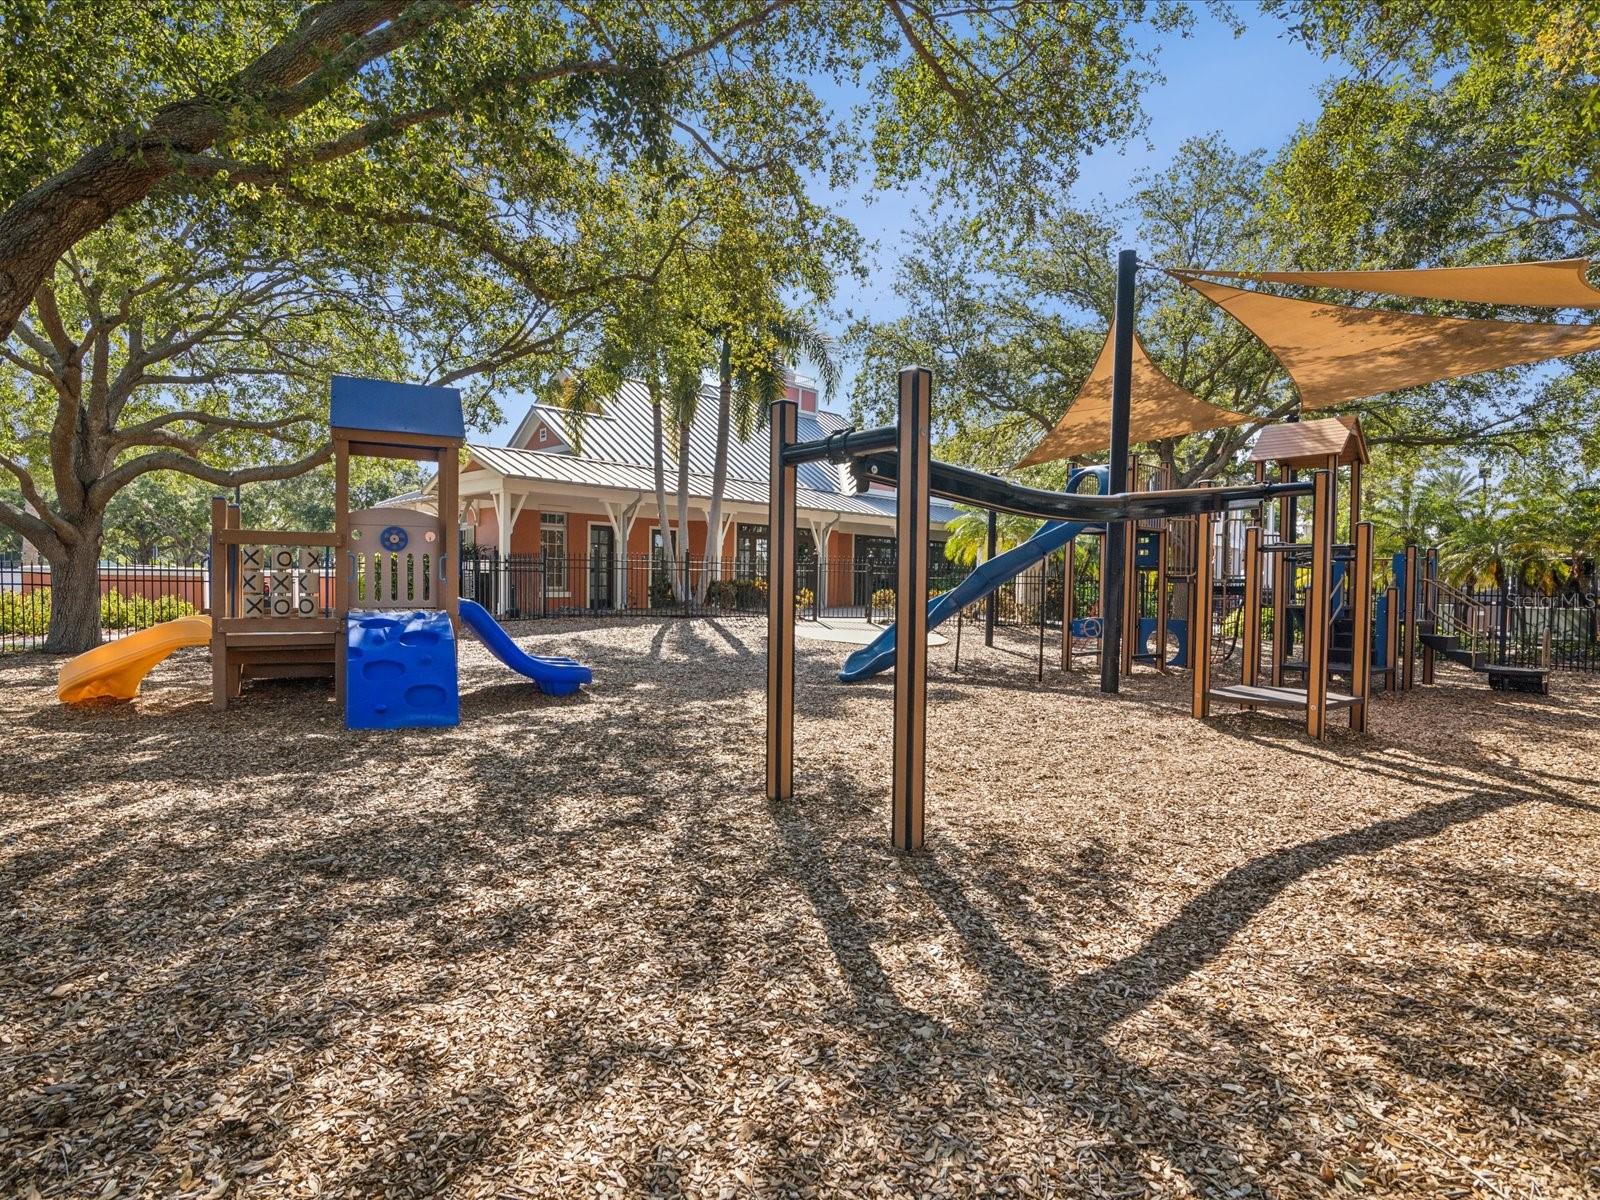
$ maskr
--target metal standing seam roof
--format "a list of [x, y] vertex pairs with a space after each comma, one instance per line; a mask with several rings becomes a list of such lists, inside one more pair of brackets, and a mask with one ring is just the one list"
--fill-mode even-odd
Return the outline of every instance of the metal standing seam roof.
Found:
[[[509, 479], [615, 489], [647, 494], [654, 493], [654, 468], [566, 454], [476, 445], [467, 446], [470, 460]], [[796, 505], [799, 510], [892, 519], [896, 511], [895, 493], [853, 495], [802, 486], [797, 488]], [[726, 501], [763, 507], [769, 503], [768, 482], [735, 478], [730, 474], [723, 492]], [[712, 480], [708, 473], [690, 472], [689, 493], [694, 499], [709, 500]], [[955, 516], [954, 506], [935, 499], [931, 513], [935, 522], [946, 523]], [[668, 495], [675, 496], [675, 473], [669, 468]]]
[[[653, 467], [652, 417], [648, 391], [642, 382], [629, 380], [603, 402], [603, 412], [580, 417], [557, 406], [537, 404], [530, 409], [575, 449], [574, 458], [647, 468]], [[769, 470], [769, 443], [764, 421], [747, 442], [730, 435], [728, 453], [728, 478], [765, 485]], [[709, 385], [702, 388], [701, 403], [690, 431], [690, 472], [711, 475], [716, 447], [717, 390]], [[848, 492], [847, 470], [835, 464], [820, 462], [800, 465], [797, 472], [800, 485], [824, 492]], [[837, 413], [799, 413], [798, 436], [802, 441], [819, 438], [848, 427], [851, 422]]]

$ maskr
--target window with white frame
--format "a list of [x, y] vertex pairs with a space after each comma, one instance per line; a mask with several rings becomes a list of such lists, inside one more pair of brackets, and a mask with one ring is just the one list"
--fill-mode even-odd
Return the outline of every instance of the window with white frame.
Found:
[[546, 573], [545, 588], [548, 593], [562, 595], [568, 593], [567, 560], [567, 516], [562, 513], [542, 513], [540, 524], [540, 545]]

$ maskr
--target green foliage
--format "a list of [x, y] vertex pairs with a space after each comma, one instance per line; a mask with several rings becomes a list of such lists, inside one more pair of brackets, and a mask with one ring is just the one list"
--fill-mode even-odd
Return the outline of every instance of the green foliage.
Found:
[[[970, 568], [976, 565], [987, 549], [988, 515], [986, 511], [963, 508], [947, 526], [948, 537], [944, 544], [946, 561]], [[997, 521], [996, 553], [1004, 553], [1032, 536], [1040, 526], [1041, 522], [1011, 514], [999, 514]]]
[[[104, 629], [122, 631], [142, 629], [196, 613], [195, 607], [184, 599], [169, 595], [153, 598], [140, 595], [123, 596], [114, 588], [102, 595], [100, 608], [101, 624]], [[24, 593], [0, 592], [0, 634], [41, 637], [48, 631], [51, 608], [51, 588], [37, 588]]]
[[[1120, 207], [1057, 205], [1039, 222], [1015, 229], [1012, 214], [989, 211], [982, 220], [953, 220], [923, 229], [894, 283], [909, 312], [890, 323], [859, 322], [850, 337], [864, 361], [854, 396], [857, 417], [869, 423], [892, 420], [893, 372], [907, 361], [928, 362], [939, 377], [935, 414], [940, 455], [993, 471], [1008, 471], [1053, 426], [1088, 375], [1106, 339], [1113, 295], [1115, 248], [1134, 225], [1143, 254], [1153, 263], [1244, 268], [1268, 266], [1269, 229], [1256, 202], [1263, 180], [1262, 156], [1235, 152], [1218, 136], [1187, 141], [1167, 169], [1138, 176], [1133, 196]], [[1293, 395], [1274, 359], [1244, 328], [1165, 276], [1141, 275], [1140, 337], [1153, 359], [1179, 383], [1210, 403], [1265, 418], [1280, 418], [1293, 409]], [[1246, 425], [1157, 444], [1156, 454], [1184, 484], [1224, 473], [1256, 426]], [[1037, 468], [1029, 479], [1041, 486], [1062, 486], [1067, 468], [1054, 464]]]
[[104, 629], [125, 631], [148, 628], [160, 623], [193, 614], [196, 610], [193, 605], [178, 597], [168, 595], [152, 598], [141, 595], [122, 596], [115, 588], [108, 590], [101, 598], [101, 624]]
[[50, 610], [50, 589], [44, 588], [25, 592], [0, 592], [0, 635], [29, 636], [42, 636], [47, 632]]
[[1272, 0], [1266, 7], [1289, 19], [1308, 45], [1346, 61], [1350, 72], [1324, 89], [1324, 112], [1285, 155], [1278, 197], [1303, 234], [1299, 242], [1309, 253], [1352, 265], [1417, 265], [1457, 251], [1494, 256], [1536, 257], [1594, 246], [1600, 223], [1595, 165], [1600, 144], [1600, 90], [1595, 87], [1595, 65], [1600, 56], [1600, 6], [1593, 0], [1398, 0], [1377, 7], [1358, 0]]

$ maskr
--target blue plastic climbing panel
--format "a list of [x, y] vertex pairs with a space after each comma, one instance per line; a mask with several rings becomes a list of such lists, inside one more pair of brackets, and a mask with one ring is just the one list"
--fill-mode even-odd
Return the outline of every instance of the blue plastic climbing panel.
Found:
[[351, 611], [347, 617], [346, 700], [346, 726], [352, 729], [384, 729], [458, 726], [459, 704], [456, 643], [450, 618], [442, 611], [395, 612]]

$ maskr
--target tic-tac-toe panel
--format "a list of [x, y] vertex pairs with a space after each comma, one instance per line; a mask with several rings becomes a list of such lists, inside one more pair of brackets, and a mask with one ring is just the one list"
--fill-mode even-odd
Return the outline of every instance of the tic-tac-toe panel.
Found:
[[241, 546], [239, 553], [239, 587], [241, 610], [240, 615], [247, 617], [265, 617], [271, 615], [269, 598], [268, 557], [267, 548], [259, 546]]

